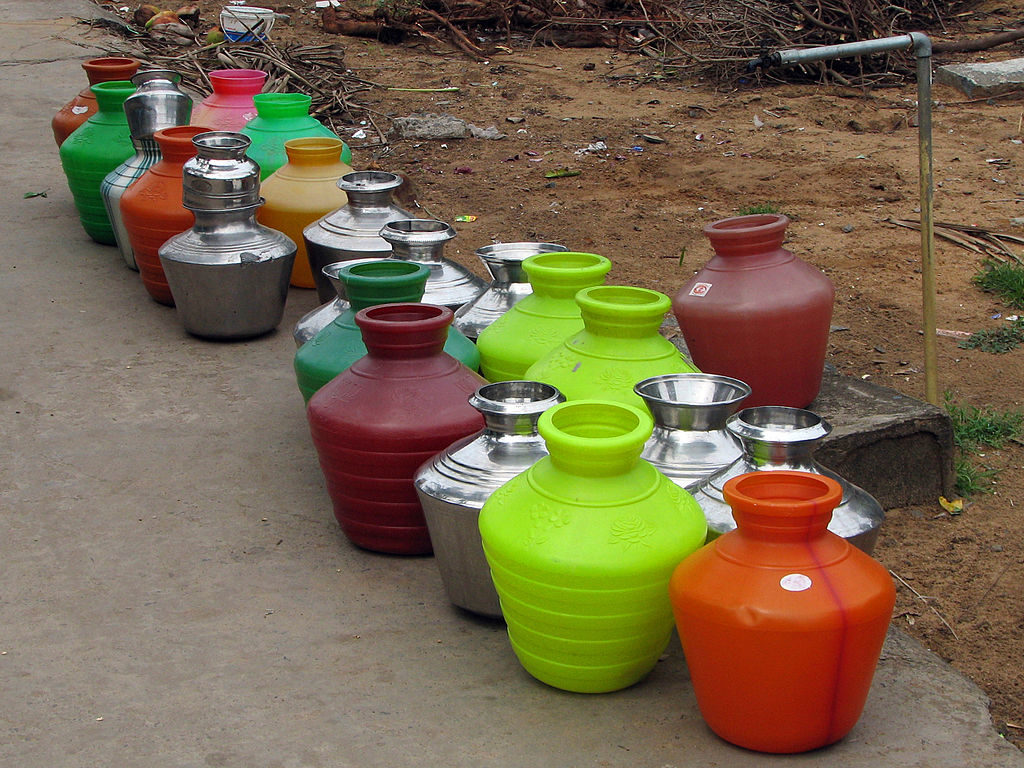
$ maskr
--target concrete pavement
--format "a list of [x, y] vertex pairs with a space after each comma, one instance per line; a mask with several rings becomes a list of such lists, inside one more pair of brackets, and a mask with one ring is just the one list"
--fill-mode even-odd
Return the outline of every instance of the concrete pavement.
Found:
[[546, 687], [520, 670], [499, 624], [473, 618], [447, 605], [433, 559], [387, 557], [357, 550], [347, 543], [332, 516], [292, 373], [290, 328], [316, 301], [311, 291], [293, 291], [281, 329], [270, 337], [234, 344], [207, 343], [185, 336], [173, 310], [154, 303], [114, 249], [91, 243], [78, 223], [49, 129], [51, 115], [85, 82], [79, 62], [122, 42], [59, 18], [97, 11], [86, 1], [0, 2], [0, 107], [4, 115], [4, 212], [0, 236], [0, 506], [5, 524], [0, 549], [0, 766], [39, 767], [229, 766], [297, 768], [357, 766], [764, 766], [1021, 768], [1024, 757], [993, 732], [983, 695], [976, 687], [903, 633], [891, 632], [865, 712], [850, 737], [832, 748], [804, 756], [768, 757], [731, 747], [714, 737], [700, 720], [677, 640], [647, 680], [623, 692], [598, 696], [572, 695]]

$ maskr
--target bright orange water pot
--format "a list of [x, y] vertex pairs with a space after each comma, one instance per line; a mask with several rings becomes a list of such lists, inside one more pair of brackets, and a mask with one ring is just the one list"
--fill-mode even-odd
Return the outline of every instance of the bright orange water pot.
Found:
[[193, 213], [184, 207], [182, 201], [183, 179], [183, 166], [197, 151], [192, 141], [194, 137], [209, 130], [204, 127], [189, 125], [158, 130], [153, 136], [160, 148], [161, 158], [124, 192], [120, 200], [122, 219], [128, 234], [143, 284], [152, 298], [163, 305], [174, 306], [174, 300], [158, 255], [160, 246], [173, 236], [191, 228], [195, 219]]
[[723, 490], [739, 526], [682, 561], [670, 580], [670, 597], [700, 710], [709, 727], [722, 738], [747, 749], [776, 753], [804, 752], [839, 741], [853, 728], [864, 706], [895, 602], [895, 590], [886, 568], [825, 528], [843, 493], [840, 485], [829, 477], [781, 470], [744, 474], [727, 482]]
[[141, 63], [138, 59], [127, 57], [102, 57], [88, 60], [81, 65], [87, 76], [89, 85], [57, 112], [51, 122], [52, 129], [58, 148], [69, 135], [98, 111], [98, 104], [90, 86], [105, 82], [128, 80], [135, 74]]

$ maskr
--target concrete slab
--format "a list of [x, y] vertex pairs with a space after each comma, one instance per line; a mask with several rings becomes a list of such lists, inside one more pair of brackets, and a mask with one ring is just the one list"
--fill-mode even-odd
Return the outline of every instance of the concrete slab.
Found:
[[996, 62], [972, 63], [940, 66], [936, 68], [934, 78], [937, 83], [949, 85], [959, 89], [969, 98], [984, 98], [1024, 88], [1024, 58], [1017, 58]]
[[[280, 332], [248, 343], [213, 344], [186, 337], [173, 310], [154, 304], [114, 250], [90, 242], [78, 224], [47, 125], [53, 113], [81, 82], [80, 60], [105, 41], [54, 36], [55, 26], [0, 23], [0, 49], [10, 61], [0, 84], [6, 142], [0, 161], [7, 193], [0, 234], [0, 478], [2, 584], [0, 588], [0, 764], [12, 766], [266, 766], [270, 768], [431, 765], [472, 766], [763, 766], [768, 758], [731, 747], [713, 737], [700, 720], [676, 640], [647, 681], [617, 694], [590, 697], [561, 693], [534, 681], [519, 668], [500, 625], [463, 615], [447, 604], [432, 559], [376, 556], [350, 547], [333, 520], [291, 372], [291, 324], [316, 303], [312, 292], [293, 291]], [[1022, 768], [1024, 757], [994, 733], [979, 689], [908, 637], [891, 633], [864, 715], [850, 736], [835, 747], [805, 756], [770, 758], [776, 766]], [[56, 19], [68, 12], [61, 1], [0, 2], [0, 15], [25, 6]], [[21, 193], [46, 189], [47, 196], [24, 199]]]

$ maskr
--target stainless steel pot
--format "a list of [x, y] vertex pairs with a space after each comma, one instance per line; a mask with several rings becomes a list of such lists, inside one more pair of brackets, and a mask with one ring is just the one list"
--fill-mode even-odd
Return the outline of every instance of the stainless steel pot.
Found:
[[159, 257], [185, 329], [196, 336], [218, 339], [237, 339], [261, 335], [275, 328], [282, 318], [296, 246], [290, 237], [256, 223], [255, 212], [263, 202], [259, 195], [259, 166], [244, 155], [251, 142], [244, 135], [230, 132], [208, 132], [193, 138], [198, 154], [184, 165], [184, 205], [196, 215], [193, 228], [171, 238], [159, 250]]
[[478, 614], [500, 617], [501, 611], [483, 550], [478, 525], [479, 511], [494, 491], [547, 455], [545, 444], [537, 431], [537, 422], [542, 412], [565, 399], [553, 386], [534, 381], [506, 381], [481, 386], [468, 401], [484, 416], [485, 428], [481, 432], [457, 442], [424, 464], [416, 474], [414, 483], [423, 508], [435, 556], [449, 600], [455, 605]]
[[842, 501], [834, 511], [828, 529], [870, 555], [873, 551], [885, 514], [878, 502], [866, 492], [815, 461], [811, 455], [822, 439], [831, 432], [832, 427], [827, 421], [807, 410], [781, 406], [761, 406], [743, 410], [727, 419], [727, 429], [740, 440], [743, 453], [734, 463], [712, 475], [697, 487], [693, 495], [703, 509], [709, 525], [709, 540], [736, 527], [731, 510], [722, 493], [722, 486], [733, 477], [752, 471], [797, 470], [828, 476], [839, 482], [844, 491]]
[[521, 263], [528, 257], [540, 253], [568, 251], [565, 246], [548, 243], [516, 242], [494, 244], [478, 248], [476, 253], [492, 277], [490, 285], [479, 295], [456, 312], [453, 325], [469, 338], [475, 341], [481, 331], [500, 317], [519, 301], [533, 291]]
[[702, 481], [717, 471], [733, 463], [743, 454], [740, 443], [726, 428], [726, 422], [752, 390], [744, 382], [725, 376], [701, 373], [676, 373], [651, 377], [638, 383], [633, 389], [643, 400], [654, 420], [654, 430], [641, 455], [683, 489], [691, 491]]
[[413, 214], [395, 204], [391, 195], [403, 184], [399, 175], [378, 171], [361, 171], [343, 175], [337, 186], [346, 192], [348, 199], [346, 205], [312, 223], [302, 231], [320, 302], [333, 301], [334, 290], [322, 271], [324, 267], [337, 262], [363, 258], [385, 258], [390, 255], [391, 247], [380, 235], [381, 228], [389, 221], [412, 218]]
[[443, 253], [445, 244], [456, 236], [455, 230], [445, 222], [429, 219], [405, 219], [388, 222], [380, 231], [381, 237], [390, 244], [394, 258], [423, 264], [431, 269], [422, 303], [445, 306], [455, 311], [478, 296], [486, 287], [485, 282], [466, 268], [444, 257]]
[[161, 157], [159, 148], [153, 136], [156, 131], [180, 125], [187, 125], [191, 115], [193, 100], [178, 88], [180, 74], [168, 69], [151, 69], [136, 74], [130, 80], [138, 89], [124, 101], [124, 107], [131, 137], [136, 153], [108, 174], [101, 183], [100, 190], [113, 230], [118, 249], [129, 268], [137, 270], [136, 260], [120, 210], [120, 200], [125, 190]]

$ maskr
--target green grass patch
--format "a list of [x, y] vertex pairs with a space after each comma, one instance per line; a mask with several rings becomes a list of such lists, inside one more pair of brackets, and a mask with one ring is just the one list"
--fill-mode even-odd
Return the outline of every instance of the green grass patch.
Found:
[[992, 409], [954, 403], [950, 392], [946, 392], [944, 398], [945, 409], [951, 418], [954, 443], [961, 454], [955, 463], [956, 481], [956, 490], [962, 496], [966, 497], [976, 493], [988, 493], [993, 491], [993, 485], [998, 475], [998, 470], [978, 466], [970, 456], [982, 448], [1001, 448], [1008, 441], [1019, 436], [1024, 428], [1024, 411], [997, 411]]
[[1018, 309], [1024, 310], [1024, 267], [1016, 264], [989, 262], [982, 271], [974, 276], [973, 282], [983, 290], [998, 295], [1008, 306]]
[[975, 349], [996, 354], [1004, 354], [1020, 346], [1024, 341], [1024, 318], [1019, 318], [999, 328], [982, 330], [974, 333], [968, 338], [960, 342], [958, 346], [965, 349]]
[[739, 215], [777, 214], [781, 212], [778, 206], [770, 203], [764, 203], [755, 205], [746, 206], [739, 209]]

